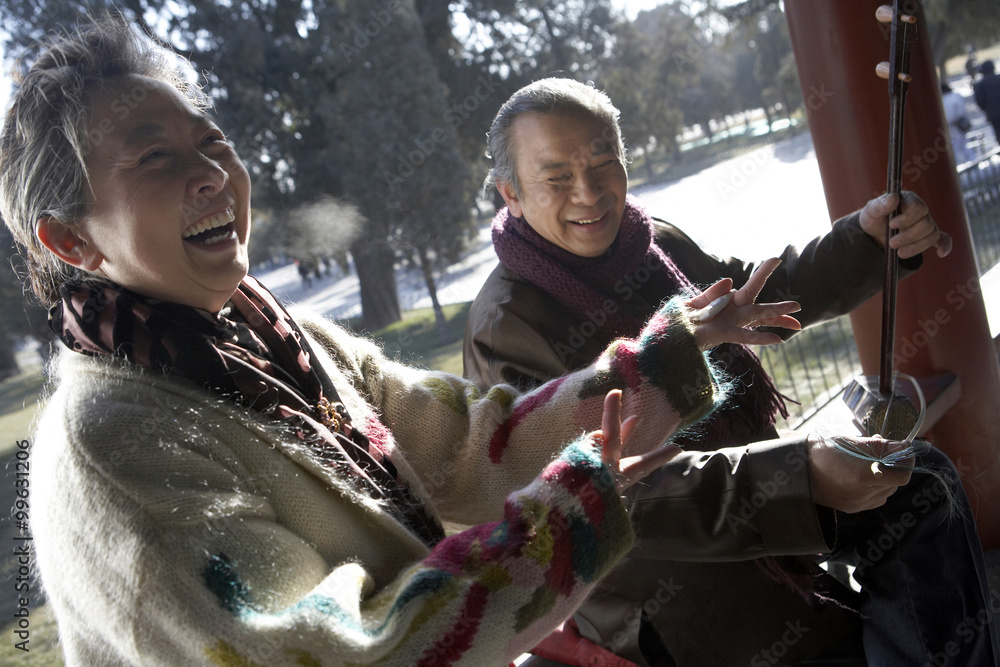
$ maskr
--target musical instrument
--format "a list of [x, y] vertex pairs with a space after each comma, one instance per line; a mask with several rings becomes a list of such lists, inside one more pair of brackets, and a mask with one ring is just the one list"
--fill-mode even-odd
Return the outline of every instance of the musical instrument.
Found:
[[[885, 252], [879, 373], [877, 377], [866, 376], [855, 378], [843, 396], [864, 436], [880, 435], [890, 440], [911, 440], [919, 432], [926, 406], [918, 383], [907, 375], [922, 407], [918, 410], [910, 399], [896, 388], [896, 380], [900, 374], [894, 371], [894, 348], [897, 286], [898, 280], [898, 253], [887, 242], [898, 231], [888, 226], [887, 222]], [[892, 7], [881, 6], [875, 15], [880, 22], [890, 24], [890, 60], [877, 66], [878, 75], [887, 79], [890, 102], [890, 118], [887, 193], [900, 195], [900, 202], [890, 219], [901, 214], [904, 112], [908, 84], [912, 78], [909, 72], [909, 51], [911, 43], [916, 39], [916, 15], [902, 13], [899, 0], [894, 0]]]

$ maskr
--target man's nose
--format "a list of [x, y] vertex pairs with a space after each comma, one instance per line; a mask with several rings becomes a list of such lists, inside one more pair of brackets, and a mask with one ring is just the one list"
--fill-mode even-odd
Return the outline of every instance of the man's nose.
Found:
[[600, 198], [604, 191], [604, 185], [602, 180], [590, 170], [586, 170], [575, 180], [573, 192], [574, 203], [589, 205], [595, 204]]

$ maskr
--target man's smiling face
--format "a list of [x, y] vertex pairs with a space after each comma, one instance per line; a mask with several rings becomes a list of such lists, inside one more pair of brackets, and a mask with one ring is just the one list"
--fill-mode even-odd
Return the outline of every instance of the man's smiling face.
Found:
[[513, 149], [520, 193], [515, 193], [510, 184], [500, 182], [497, 186], [514, 216], [523, 217], [534, 230], [553, 244], [580, 256], [597, 257], [607, 251], [617, 235], [625, 207], [628, 183], [626, 170], [609, 128], [588, 114], [572, 111], [547, 114], [528, 113], [518, 117], [511, 127]]

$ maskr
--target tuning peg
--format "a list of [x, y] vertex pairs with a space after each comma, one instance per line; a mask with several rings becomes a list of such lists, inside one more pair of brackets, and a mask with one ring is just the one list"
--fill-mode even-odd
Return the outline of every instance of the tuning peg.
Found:
[[[890, 64], [886, 60], [878, 64], [875, 69], [877, 76], [882, 79], [888, 80], [890, 73]], [[910, 83], [912, 80], [912, 76], [908, 73], [898, 73], [897, 78], [905, 83]]]
[[[876, 11], [876, 18], [879, 22], [886, 23], [891, 23], [894, 19], [894, 12], [892, 6], [886, 5], [880, 5]], [[916, 15], [908, 14], [900, 14], [899, 20], [906, 23], [913, 24], [917, 22], [917, 18]]]

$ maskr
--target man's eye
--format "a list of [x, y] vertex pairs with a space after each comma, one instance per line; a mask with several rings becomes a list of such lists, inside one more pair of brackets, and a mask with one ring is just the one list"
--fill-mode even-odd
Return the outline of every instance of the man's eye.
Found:
[[145, 164], [163, 157], [167, 157], [165, 152], [157, 150], [158, 151], [152, 151], [144, 155], [140, 160], [140, 164]]
[[549, 179], [552, 182], [565, 182], [569, 180], [571, 176], [563, 174], [565, 175], [554, 176]]

